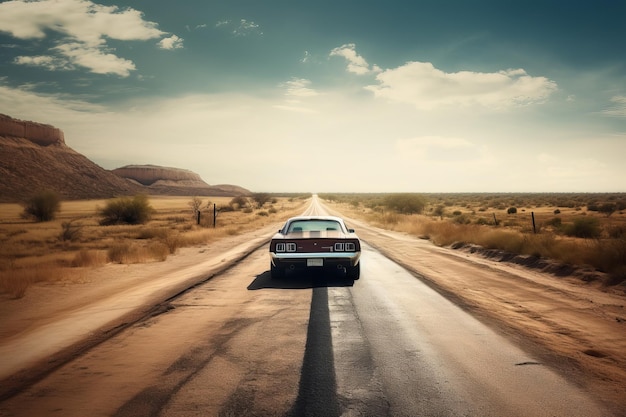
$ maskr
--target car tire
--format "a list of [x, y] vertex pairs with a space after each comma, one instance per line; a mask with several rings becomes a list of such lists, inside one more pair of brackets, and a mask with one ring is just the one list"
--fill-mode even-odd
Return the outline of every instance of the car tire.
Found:
[[284, 277], [285, 273], [285, 268], [277, 266], [275, 266], [272, 264], [270, 264], [270, 272], [271, 278], [275, 279]]
[[346, 270], [346, 274], [348, 278], [354, 280], [358, 280], [360, 277], [360, 261], [357, 265], [349, 267]]

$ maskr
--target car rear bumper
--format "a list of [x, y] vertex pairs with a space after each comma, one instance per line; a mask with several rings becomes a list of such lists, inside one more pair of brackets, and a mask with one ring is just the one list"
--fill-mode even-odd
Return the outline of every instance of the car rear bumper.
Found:
[[[276, 253], [270, 252], [271, 262], [275, 267], [350, 267], [355, 266], [359, 263], [361, 252], [323, 253]], [[323, 262], [319, 266], [319, 260]], [[311, 264], [316, 264], [315, 266], [311, 266]]]

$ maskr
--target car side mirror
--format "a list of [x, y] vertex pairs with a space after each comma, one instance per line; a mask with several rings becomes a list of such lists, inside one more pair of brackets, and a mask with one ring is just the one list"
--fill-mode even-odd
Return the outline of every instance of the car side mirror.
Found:
[[351, 233], [355, 233], [355, 229], [348, 229], [348, 232]]

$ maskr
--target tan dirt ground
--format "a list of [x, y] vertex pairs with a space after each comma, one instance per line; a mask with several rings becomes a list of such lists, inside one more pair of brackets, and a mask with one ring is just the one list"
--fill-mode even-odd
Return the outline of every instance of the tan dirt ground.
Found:
[[[363, 240], [412, 271], [472, 313], [507, 334], [551, 364], [565, 370], [600, 399], [626, 409], [626, 295], [608, 293], [576, 279], [545, 274], [519, 266], [486, 259], [477, 254], [437, 247], [429, 242], [409, 235], [377, 229], [353, 219], [351, 224]], [[163, 278], [180, 277], [179, 287], [199, 278], [201, 268], [214, 270], [245, 252], [245, 248], [263, 243], [280, 225], [271, 225], [255, 232], [229, 237], [209, 245], [182, 249], [164, 262], [130, 265], [110, 265], [86, 270], [82, 282], [47, 284], [38, 284], [29, 289], [25, 297], [17, 300], [0, 295], [0, 350], [5, 358], [15, 358], [10, 362], [17, 362], [21, 354], [14, 348], [38, 331], [51, 328], [58, 336], [64, 330], [59, 326], [68, 318], [108, 299], [112, 304], [124, 296], [134, 297], [133, 292], [148, 287], [156, 294], [164, 295]], [[40, 350], [39, 355], [51, 354], [62, 345], [52, 342], [48, 350]], [[95, 329], [86, 328], [74, 337], [88, 337]], [[136, 300], [128, 309], [147, 301], [150, 297]], [[31, 359], [23, 362], [24, 366], [34, 365], [38, 361]], [[22, 369], [18, 362], [4, 371]], [[0, 381], [6, 377], [6, 373], [0, 375]]]

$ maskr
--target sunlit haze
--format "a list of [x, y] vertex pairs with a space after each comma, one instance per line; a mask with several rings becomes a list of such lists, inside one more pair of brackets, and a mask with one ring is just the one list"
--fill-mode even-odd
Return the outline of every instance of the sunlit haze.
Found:
[[620, 1], [398, 1], [258, 1], [128, 1], [47, 0], [0, 2], [0, 112], [15, 118], [51, 124], [63, 130], [68, 145], [108, 170], [130, 164], [152, 164], [193, 170], [209, 184], [235, 184], [256, 192], [626, 192], [626, 2]]

